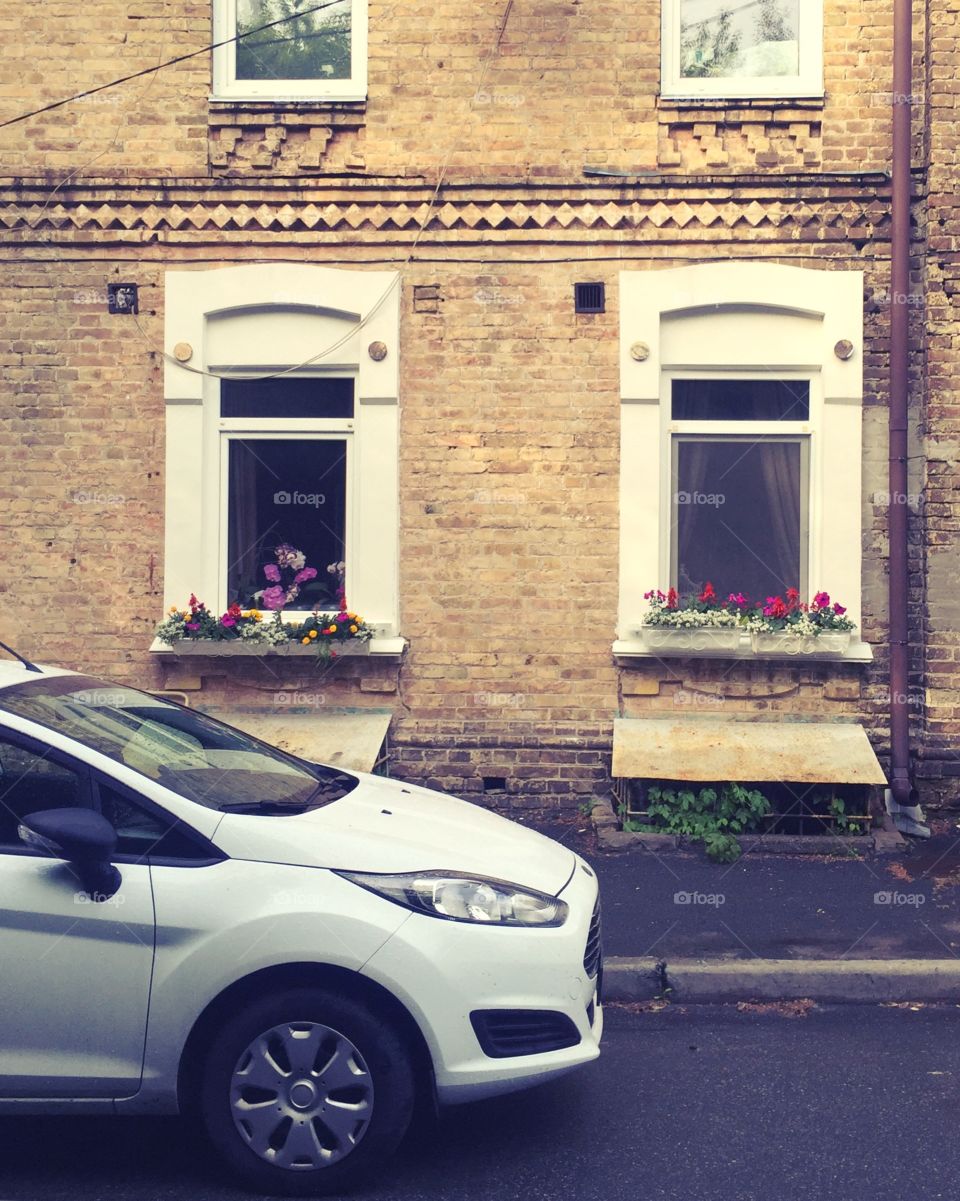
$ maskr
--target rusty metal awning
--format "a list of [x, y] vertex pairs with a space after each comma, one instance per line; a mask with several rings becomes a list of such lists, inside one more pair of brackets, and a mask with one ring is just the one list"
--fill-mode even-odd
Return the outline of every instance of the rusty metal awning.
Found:
[[887, 781], [863, 728], [856, 724], [689, 719], [616, 719], [614, 724], [613, 771], [614, 778], [708, 781], [823, 783], [881, 785]]
[[365, 713], [326, 712], [313, 714], [295, 713], [269, 713], [225, 707], [203, 709], [213, 716], [284, 750], [312, 762], [359, 771], [371, 772], [386, 762], [388, 731], [393, 713], [376, 711]]

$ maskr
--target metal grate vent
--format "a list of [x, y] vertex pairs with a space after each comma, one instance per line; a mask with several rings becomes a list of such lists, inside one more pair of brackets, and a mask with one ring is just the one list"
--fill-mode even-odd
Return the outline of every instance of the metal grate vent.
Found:
[[603, 283], [576, 283], [574, 287], [575, 291], [575, 313], [603, 313], [605, 309], [605, 288]]

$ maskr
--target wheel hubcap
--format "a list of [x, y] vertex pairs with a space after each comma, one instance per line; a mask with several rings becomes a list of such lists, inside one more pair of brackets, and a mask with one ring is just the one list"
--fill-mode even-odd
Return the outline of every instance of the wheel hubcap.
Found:
[[231, 1077], [230, 1102], [234, 1124], [250, 1149], [271, 1165], [291, 1170], [313, 1170], [333, 1164], [352, 1152], [367, 1130], [373, 1112], [374, 1090], [369, 1070], [355, 1045], [338, 1031], [318, 1023], [291, 1023], [274, 1027], [254, 1039], [241, 1054]]

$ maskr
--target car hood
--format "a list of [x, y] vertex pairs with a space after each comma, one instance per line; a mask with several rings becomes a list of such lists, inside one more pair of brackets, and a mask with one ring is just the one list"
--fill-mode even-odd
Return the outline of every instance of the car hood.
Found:
[[420, 787], [353, 772], [360, 782], [352, 792], [327, 806], [296, 815], [225, 814], [212, 839], [231, 858], [335, 869], [387, 873], [435, 869], [480, 874], [556, 895], [568, 881], [576, 863], [572, 852], [553, 840], [467, 802]]

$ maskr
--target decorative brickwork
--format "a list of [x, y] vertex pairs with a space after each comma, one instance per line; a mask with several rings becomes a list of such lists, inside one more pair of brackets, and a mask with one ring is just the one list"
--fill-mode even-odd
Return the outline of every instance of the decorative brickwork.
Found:
[[278, 111], [276, 105], [248, 104], [212, 105], [208, 120], [210, 135], [210, 163], [214, 175], [290, 176], [365, 170], [365, 161], [361, 150], [365, 105], [347, 105], [315, 107], [302, 105]]

